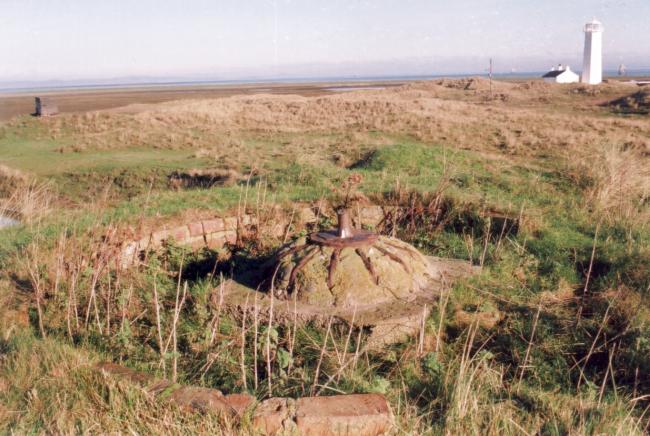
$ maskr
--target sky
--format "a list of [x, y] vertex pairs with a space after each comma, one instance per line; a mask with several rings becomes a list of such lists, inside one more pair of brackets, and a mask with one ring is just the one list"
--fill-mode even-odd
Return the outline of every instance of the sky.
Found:
[[0, 0], [0, 81], [74, 80], [137, 77], [180, 77], [214, 79], [371, 75], [422, 75], [483, 72], [490, 58], [494, 58], [495, 72], [540, 71], [561, 62], [580, 70], [584, 36], [581, 27], [594, 16], [604, 23], [604, 67], [615, 68], [622, 62], [629, 68], [650, 68], [650, 0], [279, 0]]

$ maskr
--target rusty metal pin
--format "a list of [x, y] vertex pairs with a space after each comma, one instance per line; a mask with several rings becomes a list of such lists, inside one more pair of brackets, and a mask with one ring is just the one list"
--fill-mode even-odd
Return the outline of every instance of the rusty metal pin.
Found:
[[372, 245], [377, 241], [378, 235], [369, 231], [353, 228], [351, 222], [349, 210], [342, 208], [337, 211], [338, 219], [338, 225], [337, 229], [318, 232], [309, 235], [309, 241], [319, 245], [340, 248], [358, 248]]
[[348, 209], [342, 208], [337, 210], [338, 222], [338, 232], [337, 234], [339, 238], [349, 238], [353, 236], [353, 229], [352, 227]]

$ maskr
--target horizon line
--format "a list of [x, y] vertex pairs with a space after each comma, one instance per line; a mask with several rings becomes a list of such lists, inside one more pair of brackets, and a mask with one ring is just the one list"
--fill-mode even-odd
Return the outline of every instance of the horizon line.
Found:
[[[122, 88], [180, 86], [255, 84], [300, 83], [331, 83], [377, 81], [411, 81], [451, 77], [457, 78], [466, 77], [489, 77], [489, 71], [431, 74], [343, 75], [313, 76], [287, 76], [283, 77], [263, 76], [255, 76], [227, 79], [193, 79], [189, 76], [121, 76], [103, 79], [53, 79], [26, 81], [22, 80], [14, 80], [0, 81], [0, 92], [7, 93], [18, 93], [30, 91], [47, 91]], [[547, 70], [532, 71], [493, 72], [492, 76], [498, 78], [540, 78]], [[650, 68], [635, 68], [627, 70], [625, 76], [619, 76], [616, 69], [604, 69], [602, 73], [612, 77], [634, 77], [634, 72], [643, 75], [650, 75]], [[12, 83], [19, 86], [2, 87]]]

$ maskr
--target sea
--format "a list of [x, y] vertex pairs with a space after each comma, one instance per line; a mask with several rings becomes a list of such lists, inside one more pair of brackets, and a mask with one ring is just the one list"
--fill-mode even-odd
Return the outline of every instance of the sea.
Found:
[[[487, 73], [459, 73], [457, 74], [407, 75], [384, 76], [380, 75], [372, 76], [333, 76], [311, 77], [269, 78], [233, 79], [223, 80], [177, 80], [160, 78], [154, 79], [138, 79], [132, 80], [116, 79], [112, 81], [94, 82], [90, 81], [76, 82], [56, 81], [37, 83], [0, 83], [0, 93], [8, 94], [15, 93], [87, 90], [134, 89], [150, 88], [206, 86], [226, 86], [266, 84], [311, 84], [320, 83], [335, 84], [339, 83], [396, 82], [402, 82], [428, 80], [444, 78], [479, 77], [488, 77]], [[540, 78], [546, 71], [496, 73], [491, 76], [495, 79], [522, 80]], [[631, 70], [625, 75], [629, 77], [650, 77], [650, 68], [640, 70]], [[607, 71], [603, 72], [605, 77], [619, 77], [616, 71]], [[334, 91], [338, 87], [332, 87]]]

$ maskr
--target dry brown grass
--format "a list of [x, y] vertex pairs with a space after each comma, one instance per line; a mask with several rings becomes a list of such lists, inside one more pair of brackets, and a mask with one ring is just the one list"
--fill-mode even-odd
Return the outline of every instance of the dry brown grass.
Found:
[[650, 168], [647, 158], [641, 158], [635, 150], [610, 146], [600, 151], [591, 162], [584, 163], [594, 178], [594, 185], [588, 192], [588, 201], [593, 202], [599, 210], [605, 213], [608, 218], [629, 220], [634, 219], [641, 223], [647, 223], [650, 219], [650, 211], [645, 207], [650, 199]]
[[[650, 126], [643, 120], [600, 115], [609, 113], [607, 108], [600, 108], [593, 96], [582, 92], [579, 86], [559, 87], [533, 82], [520, 84], [493, 82], [493, 93], [502, 96], [489, 101], [489, 86], [483, 78], [415, 83], [396, 88], [339, 94], [322, 97], [303, 97], [295, 95], [269, 95], [239, 96], [210, 100], [187, 100], [140, 107], [137, 113], [100, 112], [63, 116], [49, 122], [52, 132], [71, 131], [78, 140], [79, 147], [104, 148], [147, 146], [161, 148], [238, 149], [237, 141], [252, 133], [258, 138], [275, 138], [283, 134], [341, 134], [379, 131], [392, 134], [409, 135], [422, 140], [448, 144], [455, 147], [481, 150], [492, 149], [504, 153], [525, 155], [552, 150], [567, 156], [578, 150], [589, 150], [602, 146], [605, 142], [646, 152], [650, 151]], [[605, 85], [597, 95], [614, 96], [629, 93], [629, 87], [622, 85]]]
[[18, 170], [3, 164], [0, 164], [0, 198], [9, 196], [19, 187], [25, 185], [30, 179], [28, 175]]
[[564, 279], [562, 277], [558, 283], [556, 291], [545, 291], [540, 294], [540, 304], [546, 307], [568, 305], [576, 300], [575, 290], [573, 286]]
[[39, 181], [27, 174], [18, 170], [0, 164], [0, 216], [4, 216], [20, 220], [29, 223], [33, 223], [38, 221], [50, 212], [52, 202], [54, 198], [52, 183]]

